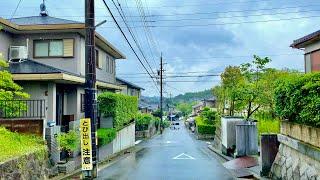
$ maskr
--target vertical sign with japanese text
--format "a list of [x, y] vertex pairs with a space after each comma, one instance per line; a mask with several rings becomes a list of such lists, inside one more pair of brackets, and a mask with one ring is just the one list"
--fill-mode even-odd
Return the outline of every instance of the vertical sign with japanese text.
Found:
[[90, 118], [80, 119], [80, 124], [81, 142], [81, 152], [82, 166], [82, 170], [92, 170], [93, 167], [92, 162], [92, 153], [91, 134], [91, 123]]

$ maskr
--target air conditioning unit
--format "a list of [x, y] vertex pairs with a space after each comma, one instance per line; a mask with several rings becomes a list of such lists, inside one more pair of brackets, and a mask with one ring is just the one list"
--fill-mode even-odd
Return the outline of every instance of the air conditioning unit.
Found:
[[10, 52], [9, 57], [10, 61], [15, 60], [20, 60], [27, 59], [28, 57], [27, 47], [25, 46], [10, 46]]

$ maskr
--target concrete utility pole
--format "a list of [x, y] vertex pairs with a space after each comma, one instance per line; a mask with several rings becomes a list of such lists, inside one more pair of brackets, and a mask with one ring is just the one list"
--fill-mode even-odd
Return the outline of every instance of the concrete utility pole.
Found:
[[162, 125], [163, 123], [163, 65], [162, 54], [161, 52], [160, 63], [160, 114], [161, 118], [160, 125], [160, 132], [162, 135], [163, 129]]
[[97, 110], [96, 91], [96, 69], [95, 46], [95, 23], [94, 0], [85, 0], [85, 28], [86, 32], [85, 39], [85, 62], [86, 66], [85, 71], [85, 118], [91, 118], [91, 126], [92, 158], [93, 169], [90, 171], [84, 171], [83, 175], [84, 175], [83, 179], [92, 179], [97, 177], [97, 151], [96, 130], [97, 126], [96, 121]]

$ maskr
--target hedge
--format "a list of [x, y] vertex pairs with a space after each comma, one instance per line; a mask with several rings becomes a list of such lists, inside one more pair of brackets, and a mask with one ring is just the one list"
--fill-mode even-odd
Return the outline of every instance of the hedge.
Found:
[[129, 96], [120, 94], [117, 94], [109, 92], [104, 92], [106, 93], [103, 93], [98, 96], [99, 110], [102, 115], [106, 117], [113, 117], [113, 125], [116, 130], [120, 130], [121, 129], [126, 125], [130, 123], [135, 117], [137, 113], [138, 109], [138, 102], [137, 97], [133, 96]]
[[99, 128], [97, 132], [98, 138], [98, 145], [101, 146], [108, 144], [114, 140], [116, 136], [116, 130], [113, 128], [100, 128], [100, 130]]
[[139, 131], [147, 130], [150, 124], [154, 123], [156, 118], [150, 114], [142, 113], [138, 113], [136, 117], [135, 126], [136, 130]]
[[195, 122], [196, 120], [197, 132], [200, 134], [215, 134], [215, 132], [216, 128], [214, 124], [209, 124], [204, 121], [199, 115], [197, 118], [196, 116]]
[[302, 124], [313, 126], [320, 127], [320, 73], [308, 73], [310, 74], [300, 75], [295, 74], [281, 79], [278, 83], [278, 85], [275, 90], [274, 96], [275, 104], [275, 111], [277, 115], [284, 119], [288, 119], [290, 121]]

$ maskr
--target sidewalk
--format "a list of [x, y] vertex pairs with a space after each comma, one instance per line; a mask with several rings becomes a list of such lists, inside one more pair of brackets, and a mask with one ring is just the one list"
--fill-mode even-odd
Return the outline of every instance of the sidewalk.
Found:
[[[112, 155], [108, 158], [98, 163], [98, 174], [100, 170], [105, 168], [128, 156], [133, 153], [136, 153], [144, 149], [142, 148], [144, 147], [135, 146], [130, 148], [114, 154]], [[51, 180], [55, 180], [74, 179], [80, 179], [81, 172], [81, 168], [80, 168], [78, 169], [77, 169], [71, 173], [67, 174], [62, 174], [58, 176], [51, 178]], [[141, 141], [138, 143], [137, 143], [138, 145]]]
[[[257, 166], [249, 167], [251, 168], [237, 169], [238, 170], [229, 169], [236, 177], [240, 174], [244, 176], [249, 176], [251, 174], [254, 178], [255, 179], [259, 179], [266, 180], [270, 178], [260, 177], [261, 163], [259, 156], [258, 158], [259, 162]], [[224, 155], [221, 151], [215, 148], [211, 145], [208, 145], [208, 148], [212, 151], [218, 155], [227, 162], [233, 160], [234, 160], [234, 158]], [[236, 173], [238, 174], [235, 174]]]

